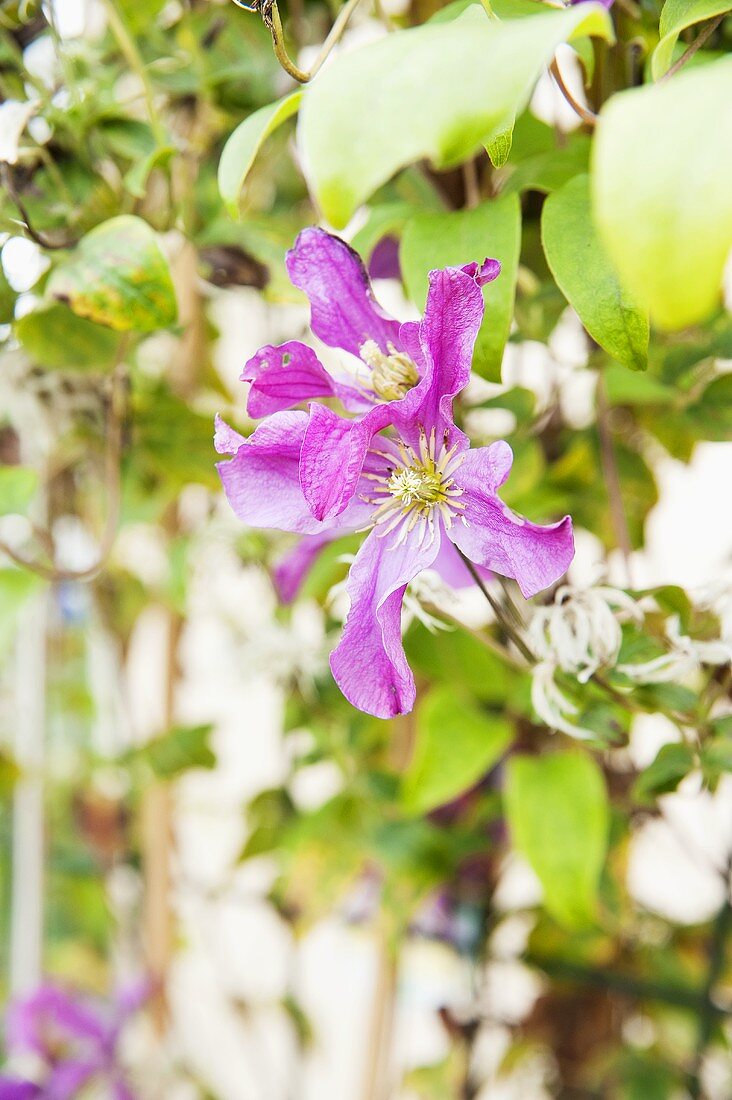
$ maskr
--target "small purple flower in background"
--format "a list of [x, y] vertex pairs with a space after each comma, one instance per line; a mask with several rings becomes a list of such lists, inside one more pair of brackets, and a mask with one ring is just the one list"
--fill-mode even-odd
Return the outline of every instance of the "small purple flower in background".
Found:
[[124, 1025], [149, 997], [150, 983], [142, 980], [121, 990], [111, 1005], [97, 1005], [80, 995], [50, 984], [43, 985], [30, 995], [9, 1005], [6, 1018], [6, 1045], [9, 1056], [35, 1056], [38, 1063], [40, 1080], [21, 1080], [10, 1077], [0, 1077], [0, 1100], [22, 1100], [38, 1097], [47, 1100], [72, 1100], [88, 1083], [104, 1083], [115, 1100], [134, 1100], [117, 1059], [119, 1039]]
[[[344, 394], [303, 344], [264, 348], [247, 366], [244, 376], [253, 380], [254, 406], [272, 412], [247, 440], [217, 419], [216, 448], [234, 458], [217, 466], [229, 501], [237, 516], [250, 526], [279, 529], [307, 536], [285, 570], [285, 588], [294, 589], [322, 542], [349, 532], [369, 530], [350, 570], [347, 588], [351, 605], [339, 644], [330, 657], [333, 676], [349, 702], [360, 709], [384, 719], [410, 711], [415, 701], [415, 683], [401, 641], [401, 607], [407, 584], [425, 569], [434, 569], [449, 582], [472, 583], [464, 560], [516, 579], [525, 598], [554, 583], [566, 571], [574, 552], [570, 517], [547, 527], [537, 526], [510, 511], [497, 495], [513, 464], [511, 448], [501, 441], [475, 451], [453, 421], [452, 401], [469, 381], [473, 347], [484, 315], [481, 285], [499, 274], [496, 260], [433, 272], [423, 321], [401, 324], [386, 318], [374, 301], [361, 261], [343, 242], [313, 228], [302, 233], [287, 263], [294, 281], [309, 290], [313, 331], [332, 344], [372, 360], [371, 388]], [[308, 414], [285, 409], [301, 400], [335, 395], [355, 417], [348, 420], [313, 400]], [[309, 374], [301, 369], [306, 360], [313, 368]]]

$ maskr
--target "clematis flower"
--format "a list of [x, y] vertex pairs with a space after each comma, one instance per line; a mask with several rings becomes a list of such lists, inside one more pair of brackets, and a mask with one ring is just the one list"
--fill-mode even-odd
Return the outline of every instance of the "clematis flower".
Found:
[[[374, 406], [364, 415], [348, 421], [314, 400], [308, 412], [275, 410], [247, 440], [218, 419], [215, 443], [218, 451], [234, 458], [217, 466], [229, 501], [237, 516], [249, 525], [294, 532], [308, 537], [368, 531], [351, 567], [347, 585], [351, 606], [339, 643], [331, 656], [331, 670], [342, 692], [354, 706], [383, 719], [410, 711], [415, 701], [415, 683], [401, 641], [401, 608], [407, 584], [424, 570], [432, 568], [449, 581], [453, 576], [471, 577], [464, 560], [516, 579], [525, 598], [554, 583], [566, 571], [574, 552], [570, 517], [547, 527], [537, 526], [512, 512], [497, 495], [513, 464], [511, 448], [503, 441], [475, 450], [453, 421], [452, 400], [468, 382], [474, 344], [485, 309], [480, 288], [483, 267], [473, 264], [432, 273], [424, 320], [401, 325], [399, 339], [420, 371], [420, 381], [403, 396]], [[345, 343], [363, 329], [365, 295], [346, 297], [340, 280], [329, 299], [325, 272], [313, 310], [314, 328], [328, 308]], [[352, 322], [346, 312], [352, 300], [356, 302]], [[277, 369], [285, 377], [286, 364]]]
[[119, 993], [112, 1006], [95, 1007], [81, 997], [51, 984], [42, 985], [29, 996], [10, 1005], [6, 1021], [6, 1044], [10, 1055], [35, 1055], [45, 1070], [42, 1082], [0, 1076], [0, 1100], [24, 1100], [33, 1096], [50, 1100], [73, 1100], [87, 1084], [105, 1083], [114, 1100], [135, 1100], [117, 1060], [117, 1049], [122, 1029], [131, 1015], [141, 1007], [151, 991], [147, 981], [132, 984]]
[[[345, 353], [343, 367], [337, 376], [329, 374], [311, 347], [297, 341], [265, 346], [246, 364], [241, 379], [250, 383], [247, 411], [255, 419], [314, 399], [337, 398], [353, 419], [341, 419], [321, 405], [314, 405], [301, 447], [304, 471], [303, 491], [315, 518], [322, 519], [339, 514], [345, 507], [357, 484], [371, 437], [391, 423], [410, 419], [423, 400], [434, 358], [421, 346], [417, 322], [401, 323], [387, 314], [375, 299], [366, 270], [359, 256], [342, 240], [314, 226], [301, 232], [286, 261], [291, 280], [310, 300], [312, 332], [326, 344]], [[480, 267], [473, 265], [470, 275], [481, 286], [497, 278], [501, 264], [491, 258]], [[439, 317], [432, 337], [439, 340]], [[429, 301], [424, 320], [428, 320], [431, 307]]]

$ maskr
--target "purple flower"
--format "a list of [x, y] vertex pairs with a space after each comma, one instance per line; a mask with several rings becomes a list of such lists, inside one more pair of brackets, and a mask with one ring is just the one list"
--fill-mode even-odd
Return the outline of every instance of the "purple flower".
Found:
[[[287, 268], [293, 283], [307, 294], [311, 307], [311, 329], [324, 343], [350, 355], [351, 372], [346, 363], [338, 378], [328, 373], [311, 348], [297, 341], [263, 347], [246, 365], [241, 378], [251, 383], [247, 410], [252, 417], [262, 417], [313, 399], [335, 397], [354, 418], [349, 420], [338, 418], [323, 406], [313, 405], [311, 419], [302, 442], [303, 490], [314, 516], [320, 520], [339, 514], [353, 495], [372, 436], [395, 420], [412, 417], [430, 383], [431, 361], [420, 344], [418, 326], [415, 322], [399, 323], [378, 305], [361, 259], [345, 242], [313, 226], [301, 233], [287, 257]], [[487, 259], [480, 269], [473, 264], [472, 276], [481, 286], [499, 276], [500, 263]]]
[[[453, 581], [456, 573], [469, 583], [470, 575], [461, 554], [477, 565], [516, 579], [526, 598], [553, 583], [566, 571], [574, 552], [570, 517], [548, 527], [537, 526], [510, 511], [497, 495], [513, 463], [511, 448], [503, 441], [475, 451], [453, 421], [452, 401], [468, 382], [474, 343], [483, 318], [482, 281], [495, 276], [495, 261], [432, 272], [424, 319], [399, 326], [376, 307], [361, 263], [348, 247], [318, 230], [303, 233], [288, 263], [295, 282], [308, 287], [314, 331], [334, 345], [356, 352], [371, 338], [385, 359], [398, 360], [390, 376], [387, 364], [356, 404], [343, 403], [358, 415], [348, 420], [314, 400], [308, 414], [277, 408], [247, 440], [217, 420], [216, 448], [235, 457], [218, 467], [229, 502], [240, 519], [249, 525], [291, 531], [310, 538], [300, 549], [300, 564], [316, 538], [369, 530], [351, 568], [347, 586], [351, 605], [340, 642], [331, 656], [332, 675], [348, 700], [358, 708], [383, 719], [410, 711], [415, 701], [415, 683], [401, 641], [401, 606], [407, 584], [428, 567]], [[324, 377], [319, 375], [317, 394], [299, 368], [306, 355], [297, 351], [287, 363], [272, 364], [257, 377], [273, 399], [272, 378], [283, 379], [278, 396], [288, 404], [323, 395]], [[415, 369], [417, 380], [390, 397], [380, 379], [398, 379], [406, 357]]]
[[8, 1009], [6, 1021], [6, 1043], [9, 1054], [34, 1054], [45, 1067], [42, 1083], [0, 1077], [0, 1100], [22, 1100], [33, 1097], [42, 1097], [48, 1100], [71, 1100], [92, 1080], [106, 1082], [115, 1100], [134, 1100], [117, 1061], [117, 1046], [122, 1028], [129, 1018], [146, 1000], [150, 992], [149, 982], [137, 982], [119, 992], [111, 1008], [93, 1006], [78, 995], [51, 984], [43, 985], [29, 996], [12, 1004]]

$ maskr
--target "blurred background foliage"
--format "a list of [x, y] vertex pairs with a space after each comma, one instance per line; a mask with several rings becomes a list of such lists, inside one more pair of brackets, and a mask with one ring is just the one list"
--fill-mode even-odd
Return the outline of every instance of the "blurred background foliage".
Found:
[[[618, 0], [610, 15], [591, 3], [558, 10], [531, 0], [499, 0], [492, 19], [463, 3], [362, 4], [353, 43], [298, 95], [274, 56], [267, 20], [215, 0], [98, 0], [88, 7], [85, 34], [68, 34], [60, 6], [14, 0], [0, 5], [3, 272], [0, 276], [0, 649], [3, 655], [0, 769], [0, 941], [4, 995], [24, 993], [43, 974], [101, 996], [128, 970], [153, 975], [149, 1012], [158, 1037], [170, 1026], [164, 986], [177, 944], [172, 890], [176, 790], [183, 776], [217, 766], [214, 722], [181, 722], [179, 697], [193, 583], [207, 546], [224, 546], [241, 572], [269, 572], [288, 544], [284, 537], [242, 530], [224, 518], [211, 439], [215, 411], [249, 431], [240, 390], [219, 366], [227, 319], [264, 301], [270, 340], [306, 326], [302, 303], [283, 266], [298, 229], [324, 218], [347, 233], [368, 263], [387, 240], [407, 302], [422, 309], [428, 269], [498, 255], [504, 274], [485, 291], [487, 309], [473, 364], [478, 380], [457, 415], [476, 443], [505, 436], [516, 454], [506, 502], [541, 523], [569, 511], [626, 592], [652, 600], [642, 622], [625, 621], [619, 663], [650, 661], [669, 652], [667, 621], [677, 615], [682, 636], [703, 643], [720, 637], [719, 607], [703, 607], [680, 587], [633, 588], [633, 559], [658, 496], [655, 467], [660, 454], [689, 462], [699, 441], [729, 441], [732, 424], [732, 323], [720, 297], [721, 269], [732, 242], [730, 20], [724, 3]], [[296, 941], [333, 912], [378, 936], [382, 973], [363, 1099], [502, 1096], [501, 1082], [542, 1067], [517, 1096], [643, 1100], [732, 1095], [730, 1056], [729, 864], [732, 837], [722, 838], [720, 912], [702, 923], [676, 923], [644, 908], [627, 889], [628, 848], [635, 829], [663, 813], [663, 798], [686, 782], [714, 793], [732, 766], [728, 666], [694, 660], [666, 681], [636, 685], [617, 665], [586, 679], [558, 673], [585, 745], [550, 731], [532, 707], [532, 672], [508, 651], [496, 623], [430, 628], [445, 611], [422, 592], [404, 642], [420, 688], [416, 713], [387, 724], [353, 711], [298, 633], [297, 608], [276, 608], [271, 652], [248, 640], [240, 659], [279, 681], [288, 774], [241, 806], [244, 837], [238, 862], [265, 860], [272, 871], [267, 900]], [[403, 945], [418, 937], [443, 940], [468, 966], [475, 995], [462, 1012], [439, 1010], [449, 1053], [394, 1080], [389, 1038]], [[543, 892], [517, 908], [530, 917], [516, 956], [542, 980], [532, 1008], [509, 1024], [510, 1042], [487, 1085], [479, 1046], [486, 1024], [480, 990], [505, 917], [495, 893], [516, 850], [530, 864]], [[140, 734], [125, 715], [121, 685], [135, 629], [152, 607], [161, 613], [162, 672]], [[537, 117], [528, 100], [559, 45], [586, 113], [571, 126]], [[308, 578], [302, 600], [322, 607], [320, 651], [339, 620], [332, 589], [344, 579], [348, 540], [327, 549]], [[291, 51], [324, 41], [338, 5], [293, 0], [282, 13]], [[662, 714], [676, 732], [645, 768], [626, 749], [637, 717]], [[35, 899], [17, 902], [19, 878], [36, 874], [25, 824], [42, 814], [46, 874]], [[140, 1096], [213, 1095], [178, 1052], [175, 1085], [137, 1081]], [[338, 773], [337, 791], [310, 809], [295, 795], [299, 775], [322, 764]], [[295, 994], [279, 1006], [303, 1052], [318, 1041]], [[578, 358], [560, 350], [568, 303], [580, 318]], [[138, 887], [123, 904], [115, 885], [122, 867]], [[214, 613], [246, 623], [250, 609], [233, 601]], [[42, 954], [29, 921], [44, 896]], [[256, 725], [242, 713], [241, 738], [257, 738]], [[520, 366], [538, 354], [539, 382]], [[646, 155], [651, 136], [668, 155]], [[46, 700], [34, 719], [27, 700]]]

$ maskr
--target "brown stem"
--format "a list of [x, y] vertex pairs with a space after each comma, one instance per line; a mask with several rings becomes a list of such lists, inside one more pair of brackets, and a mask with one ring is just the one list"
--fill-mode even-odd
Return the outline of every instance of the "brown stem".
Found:
[[307, 71], [300, 69], [292, 60], [287, 51], [281, 19], [276, 1], [272, 2], [257, 0], [251, 4], [244, 3], [243, 0], [234, 0], [235, 4], [245, 10], [261, 12], [265, 23], [271, 32], [275, 56], [284, 70], [299, 83], [307, 83], [316, 75], [331, 52], [342, 36], [353, 13], [361, 0], [348, 0], [340, 11], [311, 68]]
[[474, 209], [480, 205], [481, 199], [481, 195], [480, 182], [475, 158], [465, 162], [462, 167], [466, 209]]
[[536, 660], [533, 654], [520, 634], [504, 613], [503, 609], [490, 592], [474, 565], [457, 546], [454, 547], [477, 585], [493, 610], [497, 620], [507, 636], [513, 643], [530, 665], [536, 664]]
[[728, 13], [724, 12], [710, 22], [681, 56], [667, 71], [659, 80], [658, 83], [662, 83], [677, 73], [709, 39], [720, 25]]
[[[27, 558], [4, 541], [0, 541], [0, 551], [17, 564], [51, 582], [68, 580], [85, 581], [93, 580], [105, 567], [114, 544], [118, 528], [121, 498], [121, 460], [124, 422], [126, 407], [127, 373], [122, 361], [127, 344], [125, 337], [120, 344], [117, 363], [112, 376], [112, 387], [107, 427], [107, 445], [105, 459], [104, 487], [107, 503], [107, 514], [96, 563], [82, 570], [66, 569], [53, 565], [47, 565], [38, 560]], [[43, 531], [39, 533], [42, 542], [49, 546], [53, 546], [51, 531]]]
[[0, 179], [18, 210], [22, 219], [27, 236], [40, 247], [46, 250], [67, 250], [73, 248], [78, 243], [78, 239], [64, 240], [53, 240], [49, 238], [42, 232], [34, 228], [27, 208], [24, 201], [16, 189], [11, 169], [6, 163], [0, 163]]
[[597, 410], [597, 422], [601, 461], [607, 487], [611, 516], [616, 542], [621, 551], [625, 567], [627, 585], [632, 587], [632, 574], [631, 565], [632, 547], [622, 494], [622, 490], [612, 436], [609, 424], [609, 408], [606, 395], [603, 377], [601, 373], [598, 377], [596, 394]]
[[598, 117], [593, 111], [586, 107], [577, 100], [565, 82], [557, 62], [556, 57], [550, 64], [549, 69], [562, 94], [567, 102], [581, 119], [588, 125], [593, 127], [597, 124]]

